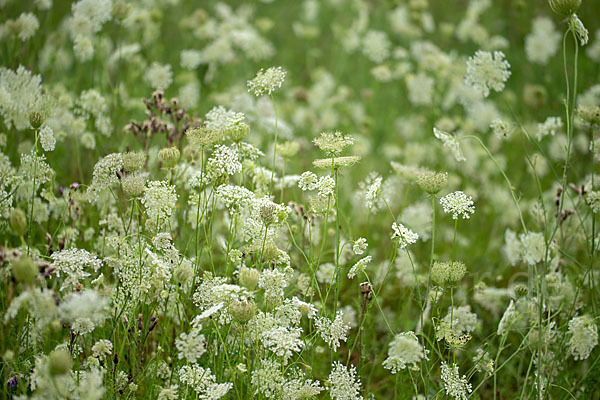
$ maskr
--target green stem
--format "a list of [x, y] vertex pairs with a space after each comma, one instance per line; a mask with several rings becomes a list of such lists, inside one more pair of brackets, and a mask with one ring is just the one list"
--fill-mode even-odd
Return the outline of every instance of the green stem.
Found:
[[36, 191], [37, 160], [38, 138], [38, 129], [35, 129], [34, 132], [35, 136], [34, 151], [34, 163], [33, 180], [33, 184], [30, 209], [28, 233], [27, 236], [27, 254], [29, 257], [31, 248], [32, 234], [32, 223], [33, 217], [34, 203]]

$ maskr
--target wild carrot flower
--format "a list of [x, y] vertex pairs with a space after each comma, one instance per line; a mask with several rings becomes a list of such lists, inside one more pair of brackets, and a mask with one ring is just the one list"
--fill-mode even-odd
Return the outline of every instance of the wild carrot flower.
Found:
[[354, 254], [358, 255], [362, 255], [368, 246], [367, 240], [366, 239], [361, 237], [354, 241], [352, 249], [353, 249]]
[[504, 89], [505, 83], [511, 75], [509, 63], [505, 59], [504, 53], [496, 50], [493, 54], [485, 51], [477, 51], [474, 56], [470, 57], [467, 62], [467, 72], [465, 78], [465, 82], [476, 89], [485, 97], [489, 96], [490, 90], [501, 91]]
[[408, 367], [410, 370], [418, 370], [420, 361], [427, 359], [428, 350], [424, 349], [413, 331], [398, 333], [389, 345], [388, 352], [388, 356], [383, 363], [383, 367], [390, 370], [392, 374], [394, 374]]
[[334, 400], [362, 400], [360, 379], [357, 379], [356, 374], [356, 370], [354, 366], [347, 368], [342, 364], [338, 362], [334, 362], [332, 365], [332, 369], [328, 378], [330, 397]]
[[441, 378], [444, 383], [444, 387], [446, 394], [456, 400], [467, 400], [468, 396], [472, 390], [472, 386], [464, 375], [461, 378], [458, 366], [454, 363], [450, 367], [446, 362], [442, 362], [441, 367]]
[[341, 341], [346, 341], [349, 328], [350, 327], [343, 322], [343, 311], [338, 311], [333, 321], [325, 317], [315, 317], [315, 326], [321, 337], [332, 349], [335, 352], [339, 346]]
[[367, 265], [371, 262], [372, 258], [371, 256], [368, 256], [361, 259], [352, 266], [347, 275], [349, 279], [353, 279], [356, 275], [364, 271]]
[[456, 220], [460, 214], [463, 219], [469, 219], [472, 214], [474, 213], [475, 209], [473, 205], [474, 204], [471, 196], [467, 196], [464, 192], [460, 191], [456, 191], [445, 196], [440, 199], [440, 204], [442, 205], [444, 212], [448, 214], [452, 214], [452, 218]]
[[262, 69], [258, 72], [255, 78], [247, 82], [248, 90], [250, 92], [257, 96], [267, 95], [271, 95], [272, 92], [281, 87], [285, 79], [286, 71], [281, 67], [269, 67], [266, 71]]
[[323, 151], [328, 154], [334, 155], [338, 155], [347, 147], [354, 143], [354, 139], [350, 135], [345, 135], [338, 131], [333, 132], [322, 132], [318, 138], [313, 139], [313, 143]]
[[596, 325], [592, 317], [586, 316], [579, 316], [571, 319], [568, 324], [569, 346], [569, 351], [573, 356], [575, 360], [583, 360], [588, 358], [593, 349], [598, 343], [598, 333]]
[[403, 249], [409, 245], [416, 243], [419, 236], [415, 233], [409, 229], [404, 226], [403, 224], [394, 222], [392, 225], [392, 239], [398, 239], [400, 249]]

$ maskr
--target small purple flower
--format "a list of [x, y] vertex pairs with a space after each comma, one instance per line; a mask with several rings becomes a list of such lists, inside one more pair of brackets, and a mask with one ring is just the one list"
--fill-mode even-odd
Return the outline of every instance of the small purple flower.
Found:
[[18, 377], [16, 375], [8, 379], [8, 385], [10, 389], [13, 389], [18, 385], [19, 381]]

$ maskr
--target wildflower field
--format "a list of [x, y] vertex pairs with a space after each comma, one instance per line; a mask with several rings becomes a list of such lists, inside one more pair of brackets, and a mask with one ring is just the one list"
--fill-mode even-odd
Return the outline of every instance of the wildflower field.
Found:
[[600, 1], [585, 0], [0, 0], [0, 399], [158, 399], [285, 399], [434, 399], [600, 399], [600, 350], [598, 344], [600, 285]]

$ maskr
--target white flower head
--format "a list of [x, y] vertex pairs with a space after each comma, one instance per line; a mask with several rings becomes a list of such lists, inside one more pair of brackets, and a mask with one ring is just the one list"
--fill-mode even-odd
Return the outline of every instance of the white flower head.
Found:
[[456, 191], [445, 196], [440, 199], [440, 203], [442, 206], [445, 213], [452, 214], [452, 218], [456, 220], [460, 214], [463, 219], [469, 219], [475, 210], [473, 201], [471, 196], [467, 196], [464, 192], [460, 191]]
[[153, 62], [148, 69], [145, 74], [145, 78], [148, 83], [152, 88], [157, 89], [163, 90], [167, 88], [171, 85], [173, 78], [173, 73], [170, 64], [161, 64], [157, 62]]
[[510, 69], [510, 65], [505, 59], [504, 53], [500, 51], [496, 51], [493, 53], [485, 51], [477, 51], [474, 56], [470, 57], [467, 62], [467, 72], [465, 78], [465, 82], [480, 92], [485, 98], [489, 95], [491, 90], [499, 92], [503, 90], [507, 81], [511, 74]]
[[257, 74], [255, 78], [247, 82], [249, 92], [253, 93], [257, 96], [267, 95], [271, 95], [272, 92], [281, 87], [285, 79], [286, 71], [280, 66], [278, 67], [271, 67], [266, 70], [261, 69]]
[[41, 144], [43, 149], [48, 152], [55, 149], [56, 140], [52, 128], [47, 125], [41, 127], [39, 134], [39, 140]]
[[332, 349], [335, 352], [339, 346], [341, 341], [347, 341], [348, 330], [351, 328], [343, 321], [343, 312], [338, 310], [335, 318], [332, 322], [329, 318], [323, 317], [315, 317], [315, 326], [321, 337]]
[[568, 324], [568, 333], [570, 337], [569, 342], [569, 351], [573, 356], [575, 360], [583, 360], [588, 358], [592, 350], [598, 343], [598, 333], [596, 325], [593, 319], [588, 316], [579, 316], [570, 320]]
[[368, 246], [367, 239], [361, 237], [354, 241], [352, 249], [355, 255], [362, 255]]
[[441, 368], [441, 376], [446, 394], [456, 400], [467, 400], [468, 394], [472, 392], [472, 385], [468, 381], [465, 375], [461, 376], [457, 365], [453, 363], [451, 367], [446, 363], [442, 361]]
[[356, 377], [357, 374], [354, 365], [349, 368], [338, 362], [334, 362], [332, 365], [332, 370], [328, 377], [330, 396], [333, 400], [362, 400], [360, 379]]
[[393, 375], [394, 374], [403, 369], [407, 368], [414, 370], [418, 370], [418, 365], [422, 360], [426, 360], [428, 351], [420, 344], [418, 339], [414, 332], [410, 331], [397, 334], [393, 340], [389, 345], [388, 356], [383, 363], [384, 368], [389, 369]]
[[404, 249], [406, 247], [410, 244], [414, 244], [418, 240], [419, 236], [418, 234], [405, 227], [403, 224], [394, 222], [392, 226], [393, 233], [391, 238], [394, 239], [398, 238], [399, 242], [400, 249]]
[[364, 271], [367, 265], [371, 262], [372, 258], [371, 256], [368, 256], [361, 259], [353, 265], [353, 267], [349, 270], [348, 275], [347, 275], [349, 279], [353, 279], [357, 274]]

